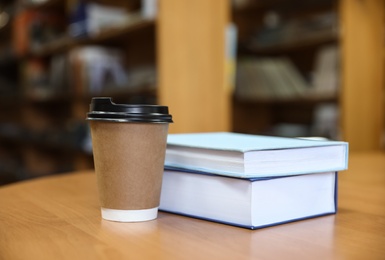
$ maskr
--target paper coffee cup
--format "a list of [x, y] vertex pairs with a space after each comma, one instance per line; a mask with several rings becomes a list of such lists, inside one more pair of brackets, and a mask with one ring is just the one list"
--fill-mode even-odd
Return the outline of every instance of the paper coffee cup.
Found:
[[168, 113], [168, 108], [164, 106], [148, 105], [132, 105], [116, 104], [112, 102], [111, 98], [93, 98], [87, 118], [90, 122], [95, 170], [97, 179], [101, 210], [103, 219], [115, 221], [128, 222], [144, 221], [156, 219], [160, 200], [166, 145], [167, 143], [168, 123], [172, 123], [172, 117]]

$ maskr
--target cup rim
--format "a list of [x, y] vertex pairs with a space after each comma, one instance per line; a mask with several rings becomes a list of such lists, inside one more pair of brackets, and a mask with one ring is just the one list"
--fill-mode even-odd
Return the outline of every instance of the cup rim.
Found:
[[173, 123], [172, 116], [168, 112], [168, 107], [159, 105], [137, 104], [117, 104], [113, 102], [111, 97], [98, 97], [92, 99], [90, 106], [90, 110], [87, 114], [86, 120], [97, 121], [124, 122], [132, 122], [155, 123]]

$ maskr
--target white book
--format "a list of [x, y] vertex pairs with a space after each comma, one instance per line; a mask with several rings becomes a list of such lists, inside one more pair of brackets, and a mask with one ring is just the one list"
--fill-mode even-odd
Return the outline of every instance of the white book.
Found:
[[168, 137], [165, 163], [165, 167], [169, 169], [186, 169], [236, 177], [241, 178], [282, 176], [335, 171], [339, 171], [347, 169], [348, 163], [348, 143], [339, 141], [317, 140], [254, 135], [223, 132], [212, 132], [209, 133], [170, 134]]
[[244, 179], [215, 175], [190, 172], [172, 171], [166, 170], [164, 173], [159, 210], [221, 223], [248, 228], [255, 229], [336, 213], [337, 205], [337, 172], [318, 173], [266, 179]]

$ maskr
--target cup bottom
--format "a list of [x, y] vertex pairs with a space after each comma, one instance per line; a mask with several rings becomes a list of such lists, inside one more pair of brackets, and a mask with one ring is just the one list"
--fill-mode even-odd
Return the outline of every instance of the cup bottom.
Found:
[[158, 208], [159, 207], [154, 207], [156, 208], [137, 210], [121, 210], [113, 209], [101, 208], [101, 214], [103, 219], [111, 221], [122, 222], [139, 222], [152, 220], [157, 218]]

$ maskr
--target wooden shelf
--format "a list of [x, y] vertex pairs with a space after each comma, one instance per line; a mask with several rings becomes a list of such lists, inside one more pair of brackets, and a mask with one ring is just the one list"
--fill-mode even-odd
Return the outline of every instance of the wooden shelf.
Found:
[[123, 88], [114, 90], [110, 90], [104, 91], [100, 93], [90, 94], [86, 94], [79, 96], [75, 96], [71, 94], [59, 94], [50, 96], [40, 97], [25, 96], [19, 95], [14, 95], [8, 98], [2, 97], [0, 99], [0, 103], [1, 107], [12, 107], [16, 105], [25, 104], [29, 103], [32, 104], [46, 104], [48, 105], [52, 103], [67, 103], [75, 101], [73, 100], [85, 101], [89, 100], [93, 97], [99, 96], [99, 97], [103, 96], [115, 98], [126, 98], [136, 96], [145, 96], [152, 97], [156, 98], [157, 87], [153, 85], [142, 85], [144, 86], [129, 88]]
[[24, 8], [28, 9], [32, 9], [45, 10], [55, 8], [59, 9], [63, 9], [65, 7], [66, 3], [66, 1], [64, 0], [46, 0], [39, 3], [28, 3], [24, 4]]
[[233, 11], [238, 12], [254, 12], [261, 9], [269, 10], [286, 11], [286, 12], [291, 11], [299, 12], [300, 11], [307, 11], [313, 9], [327, 8], [329, 6], [335, 4], [335, 0], [325, 0], [321, 1], [315, 0], [308, 1], [298, 0], [289, 0], [291, 1], [283, 0], [262, 0], [258, 1], [244, 1], [246, 2], [238, 4], [234, 4]]
[[248, 44], [243, 47], [244, 50], [251, 53], [263, 55], [272, 55], [272, 54], [276, 55], [283, 54], [289, 52], [300, 51], [306, 48], [313, 47], [330, 43], [337, 41], [338, 37], [338, 32], [330, 30], [322, 32], [316, 33], [308, 36], [304, 36], [303, 38], [290, 41], [273, 44], [269, 46], [259, 46], [255, 44]]
[[85, 39], [75, 40], [74, 43], [76, 45], [92, 44], [106, 42], [104, 41], [109, 41], [115, 39], [119, 39], [122, 37], [126, 37], [133, 33], [155, 26], [156, 22], [155, 20], [144, 19], [144, 18], [138, 16], [136, 17], [132, 17], [130, 21], [123, 25], [109, 28], [99, 34]]
[[148, 20], [141, 18], [134, 18], [133, 20], [123, 25], [109, 28], [97, 35], [84, 38], [73, 38], [68, 36], [43, 45], [40, 47], [30, 51], [29, 56], [45, 57], [64, 52], [78, 46], [97, 44], [100, 44], [115, 40], [118, 40], [122, 38], [127, 38], [131, 34], [140, 31], [144, 29], [148, 29], [155, 26], [155, 20]]
[[292, 98], [281, 98], [283, 99], [276, 98], [262, 99], [264, 98], [258, 99], [244, 99], [234, 98], [234, 101], [241, 103], [268, 104], [272, 105], [275, 104], [284, 104], [288, 105], [297, 104], [305, 104], [303, 105], [316, 104], [330, 102], [337, 102], [338, 100], [338, 96], [336, 95], [308, 95], [308, 96]]

